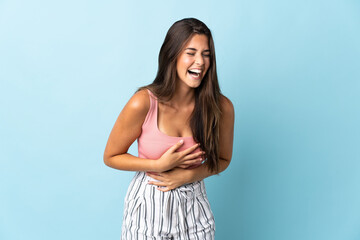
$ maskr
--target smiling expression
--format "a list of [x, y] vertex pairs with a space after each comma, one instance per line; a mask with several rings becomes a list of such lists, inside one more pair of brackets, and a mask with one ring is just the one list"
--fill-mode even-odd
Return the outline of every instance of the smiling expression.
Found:
[[177, 63], [176, 64], [178, 80], [182, 83], [192, 88], [196, 88], [200, 85], [202, 80], [210, 66], [210, 52], [208, 42], [208, 37], [203, 34], [194, 34], [184, 47], [177, 59]]

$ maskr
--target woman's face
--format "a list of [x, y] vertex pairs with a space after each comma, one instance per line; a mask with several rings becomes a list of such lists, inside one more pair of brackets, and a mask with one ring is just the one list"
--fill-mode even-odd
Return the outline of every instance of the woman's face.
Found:
[[210, 52], [208, 44], [208, 36], [201, 34], [194, 34], [185, 46], [182, 51], [177, 58], [177, 64], [176, 62], [178, 80], [183, 83], [192, 88], [196, 88], [200, 85], [202, 80], [206, 73], [210, 65]]

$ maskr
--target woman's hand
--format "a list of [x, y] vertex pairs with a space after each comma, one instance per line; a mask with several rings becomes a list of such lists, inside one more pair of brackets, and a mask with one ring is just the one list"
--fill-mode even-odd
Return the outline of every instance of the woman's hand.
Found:
[[156, 168], [159, 172], [163, 172], [167, 171], [176, 167], [182, 168], [186, 168], [192, 165], [201, 163], [203, 161], [203, 157], [201, 156], [205, 153], [203, 151], [192, 153], [192, 152], [198, 148], [200, 144], [196, 144], [182, 151], [176, 152], [176, 150], [180, 148], [183, 144], [183, 140], [180, 140], [179, 142], [175, 144], [166, 151], [156, 162], [157, 167]]
[[165, 192], [174, 189], [183, 185], [191, 182], [191, 171], [185, 169], [179, 168], [175, 168], [171, 170], [166, 172], [158, 173], [145, 173], [149, 176], [154, 179], [159, 181], [149, 181], [148, 184], [158, 186], [158, 190]]

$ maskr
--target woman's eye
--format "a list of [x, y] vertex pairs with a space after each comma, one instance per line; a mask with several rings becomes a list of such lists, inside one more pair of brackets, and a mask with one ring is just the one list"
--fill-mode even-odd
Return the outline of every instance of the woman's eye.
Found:
[[[209, 54], [202, 54], [203, 57], [209, 58], [211, 55]], [[186, 53], [191, 56], [195, 56], [195, 53], [194, 53], [188, 52], [190, 53]]]

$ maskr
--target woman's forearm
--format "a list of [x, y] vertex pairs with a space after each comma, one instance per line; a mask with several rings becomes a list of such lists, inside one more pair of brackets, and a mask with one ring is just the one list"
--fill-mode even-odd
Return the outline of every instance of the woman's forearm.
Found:
[[[158, 170], [161, 167], [157, 164], [158, 160], [147, 159], [136, 157], [128, 153], [117, 155], [110, 157], [104, 157], [104, 162], [106, 165], [115, 169], [127, 171], [136, 171], [157, 172], [162, 172]], [[208, 168], [206, 163], [205, 163], [198, 167], [193, 169], [183, 169], [183, 181], [185, 180], [185, 183], [190, 183], [202, 180], [206, 178], [219, 173], [225, 170], [229, 165], [230, 161], [224, 159], [220, 159], [219, 164], [219, 170], [216, 172], [211, 172]]]
[[229, 160], [221, 159], [220, 157], [219, 166], [219, 170], [216, 172], [211, 172], [208, 168], [206, 162], [200, 166], [196, 168], [187, 170], [189, 174], [188, 175], [188, 183], [192, 183], [193, 182], [202, 180], [213, 175], [220, 174], [218, 173], [222, 172], [229, 166], [230, 162]]
[[177, 167], [169, 171], [163, 172], [159, 174], [153, 173], [148, 173], [146, 174], [157, 181], [151, 181], [148, 183], [160, 187], [159, 190], [166, 192], [179, 187], [185, 184], [187, 184], [202, 180], [207, 177], [217, 174], [225, 170], [229, 166], [230, 161], [224, 159], [220, 159], [219, 166], [219, 171], [215, 173], [210, 171], [209, 170], [206, 163], [203, 164], [196, 168], [192, 169], [185, 169]]
[[117, 155], [110, 157], [104, 157], [104, 163], [108, 166], [115, 169], [127, 171], [145, 171], [156, 172], [160, 169], [158, 169], [158, 164], [155, 164], [157, 160], [147, 159], [136, 157], [128, 153], [124, 153], [124, 154]]

